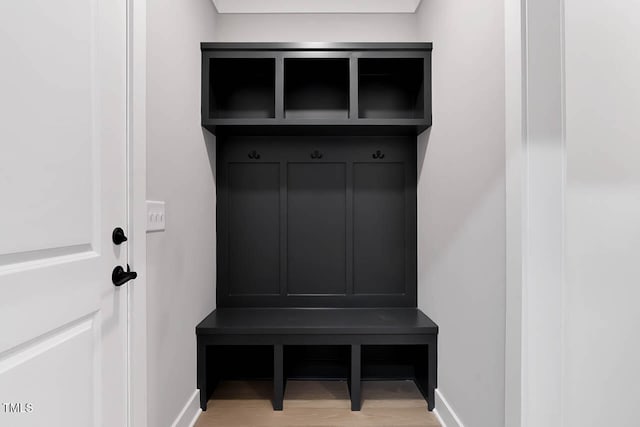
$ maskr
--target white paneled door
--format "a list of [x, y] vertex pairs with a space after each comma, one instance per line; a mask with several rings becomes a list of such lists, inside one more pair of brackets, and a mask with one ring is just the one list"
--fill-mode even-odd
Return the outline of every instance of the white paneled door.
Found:
[[127, 289], [133, 282], [115, 288], [110, 276], [115, 266], [127, 264], [127, 244], [112, 244], [112, 229], [127, 224], [127, 0], [4, 0], [0, 2], [0, 409], [0, 426], [88, 427], [93, 426], [119, 427], [127, 425]]

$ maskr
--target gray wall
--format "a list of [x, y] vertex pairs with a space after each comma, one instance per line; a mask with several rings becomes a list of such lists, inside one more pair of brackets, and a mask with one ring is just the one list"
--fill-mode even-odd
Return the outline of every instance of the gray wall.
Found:
[[[417, 13], [421, 41], [433, 41], [433, 127], [420, 137], [418, 149], [419, 176], [418, 189], [418, 246], [419, 306], [440, 325], [439, 370], [439, 396], [444, 397], [465, 426], [495, 427], [504, 425], [505, 277], [505, 93], [504, 11], [503, 0], [472, 2], [465, 0], [425, 0]], [[442, 402], [436, 403], [448, 426], [455, 425]]]
[[624, 1], [613, 4], [602, 1], [565, 0], [565, 115], [566, 119], [565, 258], [563, 388], [563, 426], [572, 427], [618, 426], [631, 427], [639, 425], [638, 408], [640, 401], [640, 342], [638, 338], [640, 289], [640, 169], [639, 165], [640, 155], [640, 86], [637, 79], [640, 74], [640, 51], [636, 48], [639, 36], [640, 2]]
[[147, 199], [166, 201], [166, 232], [147, 234], [148, 334], [148, 417], [150, 426], [167, 426], [172, 424], [196, 389], [196, 358], [195, 325], [215, 307], [215, 191], [213, 154], [215, 139], [200, 127], [200, 57], [199, 42], [212, 39], [216, 20], [216, 12], [210, 0], [173, 1], [169, 0], [150, 0], [148, 4], [147, 109]]
[[417, 29], [415, 15], [410, 14], [256, 14], [220, 14], [218, 20], [215, 33], [216, 41], [225, 42], [260, 42], [264, 41], [281, 42], [316, 41], [320, 42], [339, 41], [415, 41], [417, 37]]

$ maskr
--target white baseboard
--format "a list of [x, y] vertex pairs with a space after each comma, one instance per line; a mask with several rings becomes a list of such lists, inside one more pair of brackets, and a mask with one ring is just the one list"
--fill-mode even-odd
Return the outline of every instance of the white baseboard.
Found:
[[435, 405], [436, 409], [433, 411], [442, 426], [443, 427], [465, 427], [457, 415], [453, 410], [448, 402], [440, 392], [440, 391], [436, 389], [435, 394]]
[[172, 424], [172, 427], [193, 427], [202, 411], [199, 404], [200, 391], [196, 389]]

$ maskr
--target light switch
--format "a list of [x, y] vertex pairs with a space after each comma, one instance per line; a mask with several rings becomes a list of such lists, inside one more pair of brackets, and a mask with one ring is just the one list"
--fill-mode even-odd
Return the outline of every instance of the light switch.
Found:
[[147, 210], [147, 232], [160, 231], [165, 231], [165, 222], [166, 218], [165, 211], [165, 201], [152, 201], [146, 200]]

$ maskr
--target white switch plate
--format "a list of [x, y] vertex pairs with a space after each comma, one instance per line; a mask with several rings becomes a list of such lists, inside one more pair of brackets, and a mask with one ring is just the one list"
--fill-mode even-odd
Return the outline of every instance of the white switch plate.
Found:
[[166, 214], [165, 213], [165, 201], [152, 201], [146, 200], [147, 210], [147, 232], [156, 231], [164, 231], [165, 229]]

